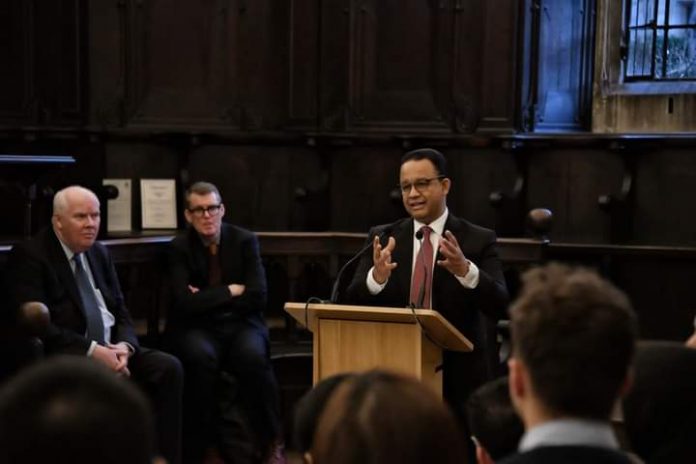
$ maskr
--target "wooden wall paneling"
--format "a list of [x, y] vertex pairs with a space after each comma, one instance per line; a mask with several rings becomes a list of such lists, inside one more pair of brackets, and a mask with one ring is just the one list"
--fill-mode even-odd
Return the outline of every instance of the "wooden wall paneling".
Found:
[[[320, 147], [309, 147], [301, 149], [285, 149], [288, 157], [289, 169], [284, 174], [283, 179], [287, 179], [289, 189], [283, 198], [287, 198], [287, 205], [290, 214], [288, 220], [285, 224], [285, 230], [300, 231], [322, 231], [331, 230], [331, 221], [334, 213], [331, 207], [332, 194], [331, 189], [331, 153]], [[282, 227], [279, 221], [276, 226]]]
[[57, 0], [49, 2], [36, 2], [36, 84], [39, 89], [39, 119], [43, 124], [80, 126], [86, 115], [86, 85], [88, 78], [86, 64], [86, 5], [84, 0]]
[[286, 10], [282, 11], [283, 23], [278, 25], [278, 30], [284, 34], [284, 41], [273, 55], [278, 65], [283, 67], [284, 88], [283, 101], [285, 103], [286, 119], [284, 126], [288, 129], [313, 131], [317, 129], [319, 110], [319, 97], [322, 69], [320, 65], [320, 47], [324, 38], [320, 36], [321, 26], [320, 10], [321, 6], [321, 0], [291, 0], [287, 2], [278, 2], [288, 6]]
[[366, 232], [372, 226], [394, 221], [406, 215], [397, 186], [399, 181], [399, 163], [403, 151], [395, 147], [368, 147], [335, 149], [331, 154], [331, 209], [332, 213], [331, 230], [358, 232]]
[[[240, 46], [238, 64], [240, 71], [240, 100], [242, 108], [242, 126], [244, 130], [278, 129], [284, 120], [286, 109], [285, 105], [287, 90], [284, 70], [287, 66], [288, 29], [290, 25], [288, 21], [289, 7], [288, 3], [271, 0], [240, 1], [239, 40]], [[306, 18], [307, 22], [313, 18]]]
[[518, 40], [519, 32], [518, 27], [524, 2], [509, 0], [487, 0], [480, 20], [484, 25], [483, 54], [481, 68], [480, 111], [477, 130], [483, 132], [511, 132], [516, 129], [517, 97], [519, 92], [518, 73], [518, 65], [519, 53]]
[[319, 26], [319, 90], [318, 94], [319, 126], [319, 131], [333, 131], [344, 130], [347, 125], [349, 108], [348, 104], [349, 74], [350, 33], [356, 20], [356, 12], [353, 4], [354, 0], [321, 0]]
[[240, 55], [245, 52], [240, 42], [241, 16], [247, 6], [240, 0], [204, 0], [193, 2], [185, 0], [127, 0], [124, 18], [124, 31], [126, 98], [128, 126], [158, 126], [170, 128], [238, 129], [242, 120]]
[[91, 126], [99, 128], [113, 128], [126, 123], [125, 104], [126, 66], [125, 59], [126, 43], [124, 39], [126, 35], [126, 19], [127, 5], [125, 0], [112, 0], [108, 2], [89, 2], [87, 6], [89, 37], [87, 49], [89, 71], [89, 100], [88, 121]]
[[454, 23], [451, 44], [453, 67], [453, 82], [454, 130], [458, 132], [469, 133], [474, 131], [478, 122], [480, 99], [479, 91], [481, 87], [481, 66], [483, 51], [483, 42], [484, 26], [481, 19], [485, 1], [454, 0]]
[[510, 191], [513, 187], [516, 174], [514, 155], [492, 148], [470, 148], [468, 149], [446, 150], [447, 154], [452, 185], [448, 198], [448, 207], [452, 213], [484, 227], [495, 229], [500, 236], [511, 236], [506, 230], [501, 230], [499, 226], [498, 214], [491, 204], [489, 196], [494, 191]]
[[537, 151], [530, 156], [529, 163], [530, 168], [528, 191], [530, 208], [542, 207], [551, 209], [554, 215], [554, 223], [551, 233], [552, 240], [565, 242], [569, 241], [606, 243], [609, 241], [610, 227], [609, 217], [598, 206], [598, 196], [620, 191], [624, 168], [620, 156], [597, 150], [587, 151], [568, 149], [560, 150]]
[[0, 7], [0, 70], [0, 123], [11, 125], [21, 125], [35, 122], [37, 97], [35, 83], [35, 38], [33, 33], [34, 29], [34, 2], [26, 0], [5, 0]]
[[694, 196], [694, 186], [696, 186], [696, 161], [693, 157], [693, 150], [686, 149], [664, 148], [643, 154], [637, 168], [636, 209], [634, 227], [636, 243], [644, 243], [670, 245], [679, 244], [696, 244], [696, 218], [691, 207]]
[[[275, 231], [304, 228], [314, 220], [323, 224], [330, 216], [326, 194], [321, 190], [326, 188], [321, 179], [322, 169], [319, 161], [313, 151], [293, 148], [254, 146], [250, 145], [240, 146], [204, 145], [190, 154], [188, 170], [191, 181], [204, 180], [215, 183], [220, 190], [226, 205], [226, 216], [229, 221], [250, 229]], [[304, 204], [298, 204], [296, 193], [297, 188], [303, 188], [311, 195]], [[311, 214], [303, 212], [301, 208], [308, 208]]]
[[350, 35], [349, 66], [349, 127], [362, 130], [408, 131], [412, 130], [450, 132], [452, 91], [452, 11], [447, 0], [427, 2], [419, 0], [357, 0], [351, 3], [352, 22]]

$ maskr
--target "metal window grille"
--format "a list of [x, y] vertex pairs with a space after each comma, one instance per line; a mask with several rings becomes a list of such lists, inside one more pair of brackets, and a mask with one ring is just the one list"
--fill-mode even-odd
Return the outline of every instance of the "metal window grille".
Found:
[[696, 80], [696, 0], [626, 0], [626, 31], [624, 56], [626, 81], [655, 80]]

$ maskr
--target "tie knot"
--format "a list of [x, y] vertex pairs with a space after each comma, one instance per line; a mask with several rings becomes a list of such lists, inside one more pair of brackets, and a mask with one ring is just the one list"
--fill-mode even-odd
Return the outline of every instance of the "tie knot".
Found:
[[82, 267], [82, 261], [81, 257], [82, 255], [81, 253], [77, 253], [73, 255], [73, 260], [76, 265]]
[[427, 226], [423, 226], [420, 230], [422, 233], [425, 240], [429, 239], [430, 234], [432, 231], [432, 230], [429, 226], [425, 225]]
[[218, 254], [218, 245], [217, 243], [213, 243], [209, 245], [209, 251], [210, 255], [215, 256]]

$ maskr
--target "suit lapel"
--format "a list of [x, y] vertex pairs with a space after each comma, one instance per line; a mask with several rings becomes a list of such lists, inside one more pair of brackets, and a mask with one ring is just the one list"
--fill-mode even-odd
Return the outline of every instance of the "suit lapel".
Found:
[[102, 268], [100, 265], [100, 261], [93, 246], [85, 254], [86, 258], [87, 258], [92, 275], [93, 276], [96, 288], [99, 289], [108, 307], [108, 297], [106, 290], [108, 287], [106, 284], [104, 273]]
[[83, 316], [85, 316], [85, 310], [78, 290], [73, 271], [62, 247], [54, 232], [51, 229], [49, 232], [50, 236], [49, 243], [51, 259], [55, 265], [56, 272], [59, 279], [63, 284], [75, 305], [81, 311]]

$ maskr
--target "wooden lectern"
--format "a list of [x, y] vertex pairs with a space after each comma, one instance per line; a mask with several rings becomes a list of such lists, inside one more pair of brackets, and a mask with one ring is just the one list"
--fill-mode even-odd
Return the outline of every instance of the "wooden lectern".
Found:
[[471, 351], [474, 347], [470, 341], [436, 311], [423, 309], [412, 310], [408, 308], [396, 308], [322, 304], [286, 303], [285, 310], [296, 320], [313, 333], [313, 380], [315, 384], [326, 377], [343, 372], [368, 370], [374, 368], [386, 368], [415, 376], [433, 389], [438, 395], [442, 395], [442, 376], [439, 367], [442, 363], [442, 349], [457, 351]]

